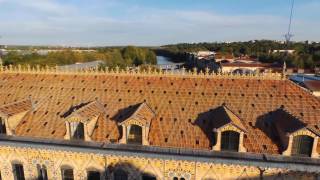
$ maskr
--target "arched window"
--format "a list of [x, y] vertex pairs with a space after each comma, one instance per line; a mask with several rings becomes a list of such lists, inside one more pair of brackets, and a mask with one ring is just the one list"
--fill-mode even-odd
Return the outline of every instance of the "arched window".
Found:
[[223, 131], [221, 137], [221, 150], [226, 151], [238, 151], [239, 147], [239, 140], [240, 134], [238, 132], [232, 131]]
[[84, 138], [84, 124], [80, 122], [79, 122], [76, 127], [76, 129], [75, 129], [73, 138], [76, 139], [83, 140]]
[[71, 167], [62, 167], [61, 170], [62, 180], [72, 180], [74, 179], [73, 170]]
[[16, 163], [12, 164], [14, 179], [15, 180], [25, 180], [24, 171], [24, 169], [22, 164], [21, 164]]
[[293, 137], [292, 154], [292, 155], [297, 156], [311, 156], [313, 144], [314, 139], [312, 137], [304, 135], [299, 135], [301, 136], [297, 136]]
[[142, 176], [142, 180], [156, 180], [156, 177], [152, 175], [148, 174], [143, 174]]
[[142, 144], [142, 128], [140, 126], [136, 125], [131, 125], [130, 128], [128, 139], [128, 144]]
[[128, 180], [128, 176], [126, 172], [120, 169], [119, 169], [115, 171], [114, 174], [114, 180]]

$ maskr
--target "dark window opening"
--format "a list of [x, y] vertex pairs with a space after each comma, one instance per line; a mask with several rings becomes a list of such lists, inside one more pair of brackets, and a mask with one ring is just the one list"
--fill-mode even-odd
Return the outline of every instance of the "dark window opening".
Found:
[[69, 168], [63, 168], [65, 169], [61, 169], [62, 180], [74, 180], [73, 169]]
[[232, 131], [224, 131], [226, 132], [222, 132], [221, 139], [221, 150], [224, 151], [238, 151], [239, 147], [239, 140], [240, 134], [238, 132]]
[[6, 129], [5, 122], [1, 117], [0, 119], [0, 134], [6, 134]]
[[128, 140], [128, 144], [142, 144], [142, 128], [140, 126], [136, 125], [131, 125], [129, 132]]
[[13, 164], [13, 170], [14, 180], [25, 180], [24, 171], [23, 165], [21, 164]]
[[301, 136], [296, 136], [293, 138], [292, 155], [295, 156], [309, 156], [310, 158], [312, 151], [313, 143], [314, 139], [312, 137], [304, 135], [299, 135]]
[[88, 171], [87, 176], [87, 180], [99, 180], [100, 179], [100, 175], [101, 176], [99, 171]]
[[142, 176], [142, 180], [156, 180], [156, 177], [153, 176], [148, 174], [143, 174]]
[[82, 140], [84, 139], [84, 124], [80, 122], [77, 126], [75, 132], [74, 130], [74, 134], [73, 139]]
[[47, 171], [47, 170], [46, 166], [42, 165], [37, 164], [39, 165], [37, 165], [38, 174], [38, 178], [36, 179], [41, 180], [48, 180]]
[[114, 180], [128, 180], [128, 176], [127, 173], [120, 169], [118, 171], [117, 169], [114, 173]]

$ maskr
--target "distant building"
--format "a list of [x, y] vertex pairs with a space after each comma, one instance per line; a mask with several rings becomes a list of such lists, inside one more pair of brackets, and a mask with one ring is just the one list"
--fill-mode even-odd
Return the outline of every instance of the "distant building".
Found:
[[294, 50], [273, 50], [272, 53], [283, 53], [292, 54], [296, 51]]
[[213, 51], [198, 51], [196, 54], [199, 59], [204, 58], [211, 56], [215, 56], [217, 54]]
[[312, 94], [318, 97], [320, 97], [320, 81], [315, 80], [312, 80], [308, 81], [304, 81], [302, 85], [302, 86], [306, 88], [311, 92], [312, 92]]
[[217, 53], [215, 56], [215, 60], [217, 63], [220, 62], [225, 63], [229, 62], [233, 62], [235, 59], [234, 55], [232, 54], [223, 54]]
[[273, 64], [265, 63], [244, 63], [236, 62], [234, 63], [220, 63], [220, 67], [222, 72], [227, 73], [249, 73], [260, 72], [269, 71], [273, 71], [274, 66]]
[[8, 52], [6, 49], [0, 49], [0, 56], [6, 55]]
[[190, 67], [195, 67], [201, 70], [206, 70], [204, 69], [208, 68], [212, 70], [216, 68], [217, 68], [217, 63], [216, 65], [215, 59], [216, 53], [213, 51], [198, 51], [200, 52], [188, 53], [187, 64]]
[[100, 66], [98, 65], [104, 64], [104, 62], [100, 60], [96, 61], [94, 61], [81, 63], [77, 63], [69, 65], [59, 66], [58, 69], [63, 71], [64, 70], [69, 70], [74, 71], [83, 70], [96, 69]]

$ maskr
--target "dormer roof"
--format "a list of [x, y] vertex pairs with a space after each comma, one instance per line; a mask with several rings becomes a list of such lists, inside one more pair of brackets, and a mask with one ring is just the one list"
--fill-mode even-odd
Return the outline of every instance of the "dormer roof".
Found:
[[310, 131], [318, 136], [320, 136], [320, 131], [315, 128], [303, 122], [303, 120], [293, 115], [287, 110], [283, 108], [280, 108], [274, 112], [273, 119], [273, 121], [278, 130], [278, 131], [282, 131], [287, 134], [291, 134], [298, 131], [302, 129], [306, 129]]
[[140, 103], [133, 106], [127, 114], [126, 118], [121, 122], [120, 121], [120, 125], [124, 124], [131, 120], [135, 120], [139, 122], [144, 125], [148, 125], [148, 127], [151, 123], [151, 120], [155, 117], [155, 113], [154, 112], [147, 103], [143, 102], [144, 103]]
[[[100, 102], [96, 101], [92, 101], [92, 102], [82, 104], [77, 107], [71, 108], [73, 109], [69, 110], [74, 112], [69, 113], [69, 115], [65, 115], [65, 119], [69, 121], [78, 121], [85, 122], [89, 121], [94, 118], [96, 118], [102, 114], [105, 110], [103, 106]], [[66, 113], [68, 114], [68, 112]]]
[[16, 115], [20, 113], [28, 111], [32, 109], [33, 108], [33, 104], [32, 103], [31, 98], [27, 98], [22, 100], [14, 102], [0, 106], [0, 116], [6, 118]]
[[240, 118], [232, 112], [229, 108], [224, 105], [222, 105], [214, 110], [212, 114], [214, 119], [214, 120], [212, 121], [213, 129], [218, 129], [230, 124], [245, 132], [246, 132], [246, 129], [242, 123]]

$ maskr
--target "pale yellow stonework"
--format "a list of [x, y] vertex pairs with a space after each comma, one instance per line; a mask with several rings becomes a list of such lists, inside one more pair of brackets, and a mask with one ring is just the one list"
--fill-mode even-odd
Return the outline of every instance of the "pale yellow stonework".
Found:
[[[35, 179], [37, 176], [37, 164], [46, 165], [49, 179], [61, 179], [61, 167], [66, 166], [72, 167], [74, 171], [75, 180], [85, 180], [87, 176], [87, 170], [93, 170], [100, 171], [102, 174], [101, 178], [105, 178], [104, 176], [106, 167], [113, 167], [113, 169], [121, 168], [129, 174], [129, 179], [142, 179], [141, 173], [147, 173], [152, 175], [159, 179], [173, 179], [174, 177], [183, 178], [187, 180], [216, 179], [233, 179], [260, 178], [260, 172], [263, 172], [265, 179], [273, 179], [276, 177], [283, 177], [291, 179], [311, 179], [315, 177], [303, 173], [299, 174], [295, 173], [291, 173], [287, 169], [271, 168], [262, 169], [258, 167], [246, 165], [232, 165], [217, 163], [209, 163], [192, 161], [170, 160], [151, 158], [147, 158], [131, 156], [124, 156], [108, 155], [88, 153], [42, 149], [43, 150], [28, 148], [15, 148], [7, 146], [0, 146], [0, 169], [2, 178], [6, 180], [13, 179], [12, 168], [12, 162], [18, 162], [23, 164], [26, 179]], [[107, 179], [112, 179], [113, 175], [109, 174]]]

